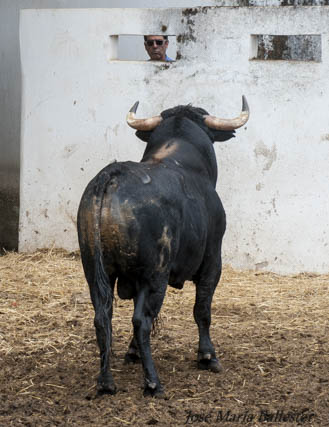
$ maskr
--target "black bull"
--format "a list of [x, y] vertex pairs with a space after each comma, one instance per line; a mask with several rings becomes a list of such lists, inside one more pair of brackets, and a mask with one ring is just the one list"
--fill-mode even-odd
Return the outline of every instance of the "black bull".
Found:
[[181, 290], [185, 280], [192, 280], [196, 286], [194, 316], [199, 331], [198, 368], [219, 372], [220, 367], [209, 333], [212, 297], [221, 274], [221, 246], [226, 224], [224, 209], [215, 189], [217, 177], [217, 166], [213, 142], [227, 140], [234, 136], [234, 130], [247, 122], [249, 115], [248, 105], [244, 97], [242, 112], [236, 119], [226, 120], [211, 116], [203, 109], [190, 106], [179, 106], [162, 112], [160, 116], [147, 119], [135, 119], [137, 102], [127, 116], [128, 125], [137, 129], [136, 135], [147, 143], [142, 160], [138, 163], [127, 161], [108, 165], [89, 183], [81, 199], [78, 214], [78, 234], [83, 266], [95, 312], [94, 322], [100, 353], [100, 374], [98, 380], [98, 389], [102, 392], [115, 393], [116, 389], [110, 370], [110, 353], [112, 337], [113, 294], [116, 281], [119, 298], [134, 300], [133, 328], [134, 334], [125, 357], [126, 362], [142, 361], [144, 373], [144, 395], [162, 395], [163, 390], [152, 359], [150, 344], [150, 331], [154, 320], [159, 314], [168, 284]]

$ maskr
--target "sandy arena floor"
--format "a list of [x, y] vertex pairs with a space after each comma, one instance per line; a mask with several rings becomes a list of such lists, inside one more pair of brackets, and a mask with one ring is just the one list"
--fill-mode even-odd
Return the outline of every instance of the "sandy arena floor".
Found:
[[182, 291], [168, 289], [157, 332], [152, 339], [153, 355], [167, 396], [163, 399], [143, 398], [142, 393], [142, 371], [140, 365], [129, 366], [123, 365], [123, 359], [132, 331], [132, 302], [115, 299], [113, 330], [114, 336], [112, 366], [118, 392], [115, 396], [96, 396], [95, 379], [98, 375], [99, 361], [93, 324], [93, 308], [86, 293], [87, 289], [78, 255], [60, 251], [46, 251], [29, 254], [8, 253], [0, 259], [0, 426], [156, 426], [203, 425], [294, 426], [329, 426], [329, 276], [302, 274], [290, 277], [258, 272], [238, 272], [226, 267], [215, 295], [212, 312], [212, 339], [224, 368], [223, 373], [217, 374], [196, 370], [197, 329], [193, 319], [194, 285], [188, 282]]

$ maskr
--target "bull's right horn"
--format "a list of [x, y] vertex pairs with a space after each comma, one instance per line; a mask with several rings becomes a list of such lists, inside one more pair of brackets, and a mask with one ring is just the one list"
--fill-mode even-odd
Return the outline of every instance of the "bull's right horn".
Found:
[[139, 101], [137, 101], [130, 110], [127, 115], [126, 119], [129, 126], [137, 130], [146, 131], [150, 131], [152, 130], [160, 124], [162, 120], [162, 116], [155, 116], [150, 118], [144, 119], [136, 119], [135, 114], [137, 110], [139, 103]]
[[244, 125], [248, 121], [249, 117], [249, 107], [245, 96], [243, 94], [242, 99], [242, 110], [240, 114], [237, 118], [231, 119], [223, 119], [213, 116], [208, 115], [204, 116], [204, 121], [206, 125], [210, 128], [220, 130], [228, 131], [232, 131]]

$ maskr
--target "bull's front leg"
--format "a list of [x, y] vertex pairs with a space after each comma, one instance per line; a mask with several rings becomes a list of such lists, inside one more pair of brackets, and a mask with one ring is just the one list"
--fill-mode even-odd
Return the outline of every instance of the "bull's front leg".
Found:
[[199, 333], [199, 344], [197, 362], [198, 360], [198, 369], [209, 370], [213, 372], [220, 372], [222, 369], [220, 364], [216, 356], [215, 350], [211, 341], [209, 332], [211, 321], [211, 306], [213, 295], [219, 279], [217, 276], [213, 281], [206, 280], [206, 281], [201, 280], [196, 283], [196, 298], [194, 308], [194, 317], [198, 327]]
[[164, 391], [159, 379], [152, 357], [150, 343], [150, 334], [153, 321], [157, 316], [161, 308], [165, 294], [166, 284], [159, 286], [155, 291], [149, 287], [143, 287], [138, 294], [136, 301], [132, 322], [134, 327], [134, 336], [137, 342], [144, 373], [144, 396], [162, 397]]

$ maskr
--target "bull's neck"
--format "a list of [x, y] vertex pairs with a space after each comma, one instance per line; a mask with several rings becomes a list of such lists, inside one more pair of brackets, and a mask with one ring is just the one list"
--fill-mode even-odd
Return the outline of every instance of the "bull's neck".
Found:
[[140, 162], [154, 164], [166, 164], [175, 166], [175, 165], [202, 175], [208, 177], [211, 181], [214, 187], [215, 187], [217, 179], [217, 167], [215, 155], [213, 147], [211, 143], [208, 145], [200, 144], [196, 144], [186, 139], [174, 137], [168, 138], [169, 137], [155, 143], [151, 141], [148, 145]]

